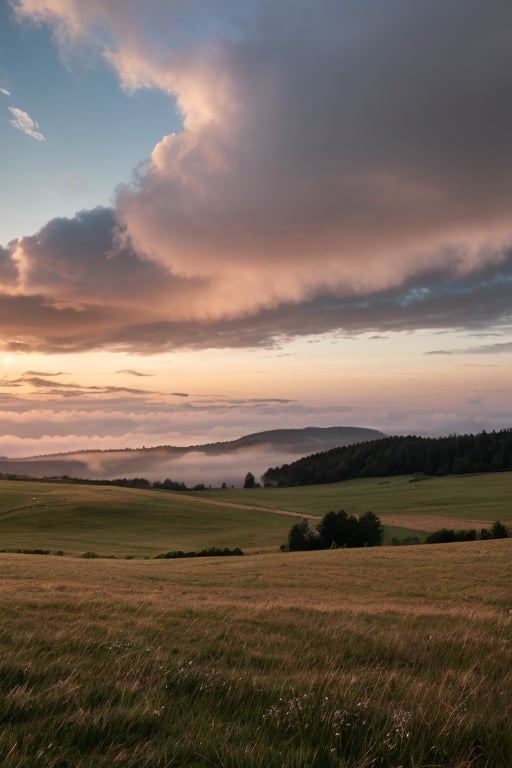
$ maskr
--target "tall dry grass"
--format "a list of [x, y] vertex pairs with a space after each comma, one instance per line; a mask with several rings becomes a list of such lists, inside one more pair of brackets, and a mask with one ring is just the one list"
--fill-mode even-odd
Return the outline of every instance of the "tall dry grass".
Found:
[[508, 768], [512, 763], [511, 541], [380, 550], [334, 551], [198, 561], [87, 561], [0, 555], [0, 765], [7, 767], [81, 768], [191, 766], [290, 768], [407, 768]]

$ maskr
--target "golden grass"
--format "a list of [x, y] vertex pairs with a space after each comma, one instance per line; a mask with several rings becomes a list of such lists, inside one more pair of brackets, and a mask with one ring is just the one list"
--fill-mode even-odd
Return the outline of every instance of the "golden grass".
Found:
[[0, 593], [5, 601], [9, 595], [45, 602], [50, 598], [66, 602], [96, 599], [149, 604], [179, 607], [194, 605], [231, 606], [250, 605], [251, 609], [281, 604], [313, 610], [349, 610], [379, 612], [384, 604], [399, 612], [429, 608], [437, 612], [470, 614], [472, 606], [499, 614], [501, 602], [512, 607], [512, 591], [507, 595], [507, 585], [511, 579], [512, 539], [491, 542], [482, 541], [423, 547], [333, 550], [317, 552], [272, 554], [241, 558], [213, 558], [165, 561], [84, 560], [47, 556], [0, 555], [1, 580]]
[[249, 557], [194, 560], [91, 560], [0, 554], [0, 764], [6, 768], [112, 768], [180, 768], [216, 766], [222, 768], [438, 768], [507, 768], [512, 764], [512, 737], [509, 726], [512, 701], [512, 539], [448, 545], [272, 554]]

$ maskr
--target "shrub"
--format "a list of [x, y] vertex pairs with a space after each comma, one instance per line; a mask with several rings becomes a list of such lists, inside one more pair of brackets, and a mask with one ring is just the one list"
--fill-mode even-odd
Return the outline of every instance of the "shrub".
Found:
[[491, 535], [493, 539], [499, 539], [508, 538], [509, 534], [508, 530], [499, 520], [495, 521], [491, 530]]
[[383, 540], [384, 530], [379, 519], [373, 512], [369, 511], [359, 517], [359, 523], [358, 538], [360, 543], [359, 546], [380, 546]]
[[[447, 543], [465, 541], [474, 541], [477, 537], [476, 529], [462, 530], [455, 531], [450, 529], [441, 529], [428, 535], [425, 543]], [[495, 521], [491, 530], [484, 528], [480, 529], [480, 540], [507, 538], [509, 534], [507, 528], [499, 521]]]
[[447, 543], [451, 543], [456, 541], [455, 535], [455, 531], [452, 529], [444, 529], [444, 528], [434, 532], [430, 534], [426, 537], [426, 544]]
[[419, 536], [409, 536], [399, 540], [396, 536], [391, 539], [391, 544], [394, 546], [398, 546], [419, 545], [421, 542]]
[[300, 523], [293, 525], [288, 534], [288, 549], [291, 551], [304, 551], [322, 548], [322, 545], [320, 539], [316, 533], [309, 528], [309, 524], [307, 519], [303, 519]]

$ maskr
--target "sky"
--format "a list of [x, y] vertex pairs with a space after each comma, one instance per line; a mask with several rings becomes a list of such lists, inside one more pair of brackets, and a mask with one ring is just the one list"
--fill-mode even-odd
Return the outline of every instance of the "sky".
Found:
[[80, 449], [200, 444], [279, 427], [350, 425], [376, 428], [388, 433], [445, 434], [512, 427], [512, 6], [508, 0], [452, 0], [448, 3], [401, 0], [90, 0], [0, 0], [0, 455], [16, 457]]

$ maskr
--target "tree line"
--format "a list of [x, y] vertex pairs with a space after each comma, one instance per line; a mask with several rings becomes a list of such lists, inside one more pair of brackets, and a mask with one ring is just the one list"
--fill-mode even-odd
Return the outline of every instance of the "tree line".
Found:
[[498, 520], [496, 520], [490, 529], [484, 527], [477, 533], [476, 529], [460, 530], [447, 529], [443, 528], [428, 535], [425, 540], [426, 544], [447, 543], [466, 541], [500, 539], [508, 538], [509, 534], [507, 527]]
[[420, 473], [437, 476], [507, 470], [512, 469], [512, 428], [498, 431], [435, 438], [412, 436], [394, 436], [337, 448], [302, 458], [292, 463], [268, 469], [263, 476], [264, 485], [302, 485], [333, 482], [362, 477], [376, 477]]

